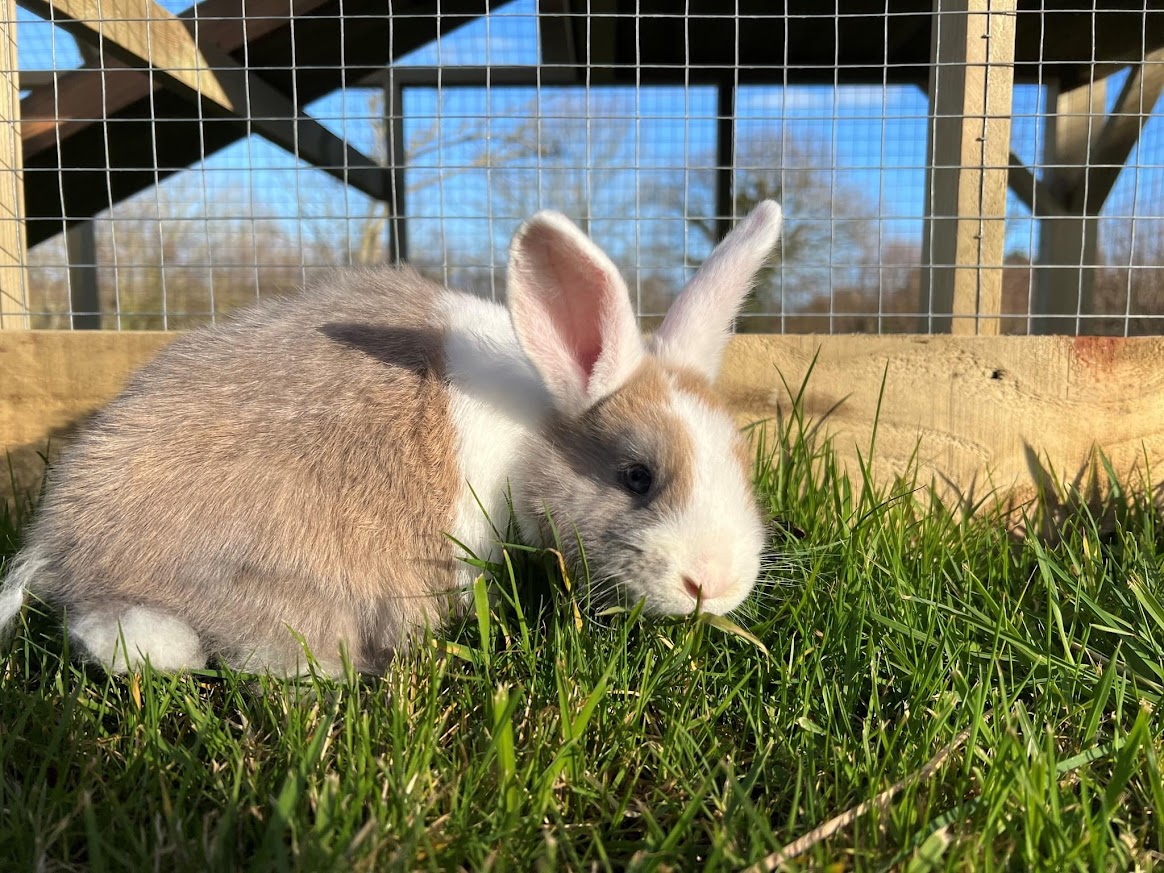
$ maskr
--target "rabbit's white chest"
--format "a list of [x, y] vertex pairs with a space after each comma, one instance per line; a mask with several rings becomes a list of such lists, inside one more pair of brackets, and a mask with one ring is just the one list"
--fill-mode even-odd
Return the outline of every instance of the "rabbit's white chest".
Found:
[[[528, 435], [548, 409], [549, 401], [544, 386], [518, 344], [507, 310], [498, 304], [462, 292], [446, 291], [440, 300], [448, 328], [445, 350], [452, 422], [455, 429], [462, 488], [453, 511], [452, 536], [480, 558], [497, 559], [497, 540], [505, 537], [510, 515], [508, 496]], [[468, 585], [477, 573], [469, 565], [460, 564], [458, 582]]]

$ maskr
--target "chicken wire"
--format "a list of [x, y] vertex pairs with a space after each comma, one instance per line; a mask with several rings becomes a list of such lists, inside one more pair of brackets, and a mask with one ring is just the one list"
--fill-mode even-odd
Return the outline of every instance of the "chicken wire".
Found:
[[[926, 182], [934, 144], [927, 90], [933, 62], [894, 59], [896, 33], [932, 18], [933, 3], [715, 3], [694, 15], [690, 3], [510, 0], [472, 17], [458, 4], [456, 26], [444, 27], [450, 2], [326, 3], [268, 4], [162, 0], [161, 7], [184, 17], [197, 35], [235, 23], [242, 37], [230, 54], [253, 77], [290, 84], [284, 94], [307, 115], [383, 168], [385, 184], [376, 198], [347, 183], [348, 159], [323, 164], [297, 142], [283, 149], [261, 134], [261, 116], [231, 120], [200, 106], [183, 116], [184, 148], [196, 147], [194, 163], [170, 164], [173, 94], [161, 75], [127, 69], [111, 46], [75, 39], [51, 7], [46, 18], [21, 9], [15, 25], [24, 109], [25, 161], [29, 240], [19, 298], [33, 328], [182, 329], [217, 320], [236, 307], [292, 289], [336, 266], [405, 259], [435, 279], [493, 297], [503, 297], [506, 245], [520, 221], [542, 207], [561, 210], [583, 226], [622, 269], [644, 327], [651, 327], [731, 223], [763, 196], [780, 199], [787, 214], [784, 241], [736, 324], [742, 332], [933, 332], [949, 329], [951, 311], [927, 291], [937, 266], [922, 248], [933, 199]], [[1069, 64], [1074, 80], [1100, 83], [1087, 110], [1087, 164], [1130, 76], [1139, 75], [1141, 98], [1129, 118], [1153, 112], [1149, 95], [1158, 12], [1148, 2], [1114, 7], [1076, 4], [1075, 27], [1091, 28], [1069, 55], [1027, 58], [1012, 90], [1010, 150], [1034, 181], [1034, 211], [1012, 189], [1006, 203], [1003, 263], [956, 265], [1001, 270], [1001, 332], [1157, 334], [1164, 328], [1164, 248], [1160, 206], [1164, 185], [1164, 132], [1152, 113], [1087, 232], [1095, 236], [1070, 259], [1048, 249], [1050, 224], [1075, 220], [1038, 207], [1063, 171], [1048, 143]], [[86, 167], [84, 197], [70, 192], [69, 140], [79, 126], [111, 156], [134, 130], [146, 161]], [[246, 29], [290, 30], [288, 61], [256, 61]], [[351, 62], [362, 31], [388, 27], [381, 60]], [[1107, 16], [1117, 16], [1139, 53], [1105, 56]], [[1023, 34], [1048, 26], [1048, 4], [1020, 3], [1014, 15]], [[825, 37], [816, 62], [803, 62], [795, 35], [807, 27]], [[1070, 277], [1057, 285], [1056, 320], [1039, 324], [1048, 304], [1043, 284], [1052, 273]], [[780, 49], [761, 59], [740, 52], [756, 34], [769, 34]], [[129, 108], [114, 103], [129, 76], [151, 83]], [[418, 45], [401, 45], [397, 34], [428, 23], [437, 37]], [[100, 100], [78, 114], [73, 93], [83, 76]], [[339, 85], [315, 95], [301, 82], [330, 72]], [[880, 54], [850, 52], [855, 29]], [[707, 40], [718, 40], [714, 66], [699, 61]], [[45, 127], [44, 106], [73, 113]], [[292, 4], [306, 13], [286, 21]]]

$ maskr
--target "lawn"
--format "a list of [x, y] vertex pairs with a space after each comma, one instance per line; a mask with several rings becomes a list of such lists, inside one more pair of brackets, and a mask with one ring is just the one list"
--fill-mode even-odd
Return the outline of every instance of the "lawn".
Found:
[[[382, 677], [290, 682], [226, 672], [110, 679], [72, 664], [53, 622], [34, 615], [0, 661], [0, 854], [5, 870], [469, 869], [480, 870], [907, 869], [1117, 870], [1151, 868], [1164, 858], [1161, 716], [1154, 710], [1164, 689], [1164, 528], [1152, 507], [1116, 486], [1104, 507], [1068, 514], [1051, 538], [1011, 535], [997, 516], [945, 511], [913, 477], [881, 489], [861, 486], [838, 471], [830, 442], [794, 418], [766, 441], [756, 438], [758, 489], [776, 518], [766, 579], [734, 622], [651, 619], [629, 604], [622, 612], [589, 608], [580, 580], [564, 577], [553, 554], [510, 549], [506, 566], [486, 568], [472, 614], [399, 659]], [[12, 554], [27, 504], [0, 520], [0, 555]]]

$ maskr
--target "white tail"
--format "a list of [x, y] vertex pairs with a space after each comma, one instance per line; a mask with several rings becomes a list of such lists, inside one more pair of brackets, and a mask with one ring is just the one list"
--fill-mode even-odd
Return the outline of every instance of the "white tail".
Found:
[[25, 594], [30, 588], [32, 579], [43, 567], [46, 561], [38, 553], [20, 553], [15, 559], [0, 587], [0, 643], [6, 643], [11, 637], [15, 628], [15, 622], [19, 615], [23, 606]]

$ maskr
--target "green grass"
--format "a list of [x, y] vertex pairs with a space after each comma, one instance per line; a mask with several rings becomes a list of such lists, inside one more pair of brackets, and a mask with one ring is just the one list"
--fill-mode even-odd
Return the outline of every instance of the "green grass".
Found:
[[[829, 870], [937, 869], [1114, 870], [1151, 868], [1164, 857], [1164, 749], [1156, 707], [1164, 690], [1164, 531], [1151, 504], [1116, 487], [1101, 512], [1074, 511], [1058, 524], [1054, 541], [1010, 536], [997, 518], [946, 512], [911, 480], [880, 491], [841, 476], [830, 444], [794, 416], [769, 446], [758, 445], [758, 483], [776, 525], [770, 573], [738, 621], [756, 642], [715, 621], [650, 619], [634, 609], [596, 616], [563, 579], [553, 556], [510, 549], [510, 564], [491, 568], [465, 621], [400, 659], [380, 679], [288, 682], [224, 672], [111, 680], [72, 664], [51, 620], [33, 617], [0, 663], [0, 857], [6, 870], [466, 869], [736, 869], [760, 861], [807, 834], [810, 844], [792, 865]], [[0, 519], [0, 547], [11, 554], [26, 506]], [[849, 811], [833, 832], [819, 839], [813, 829]], [[867, 803], [895, 786], [889, 802]]]

